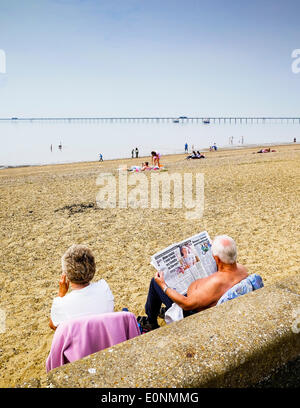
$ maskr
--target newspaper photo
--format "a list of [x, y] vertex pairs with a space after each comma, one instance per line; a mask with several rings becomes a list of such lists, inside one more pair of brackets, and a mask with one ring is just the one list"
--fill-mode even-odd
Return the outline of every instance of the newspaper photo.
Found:
[[191, 283], [198, 279], [206, 277], [217, 271], [217, 265], [212, 255], [210, 238], [207, 232], [204, 231], [181, 242], [174, 244], [155, 254], [151, 258], [151, 264], [159, 271], [163, 271], [165, 281], [168, 286], [174, 289], [181, 294], [185, 295]]

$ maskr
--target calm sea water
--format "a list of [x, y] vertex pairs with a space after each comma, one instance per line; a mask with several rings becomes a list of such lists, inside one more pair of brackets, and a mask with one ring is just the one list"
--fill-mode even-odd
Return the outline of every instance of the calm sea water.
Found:
[[[183, 153], [186, 141], [191, 151], [192, 145], [198, 150], [203, 150], [215, 143], [220, 147], [229, 145], [229, 137], [233, 136], [233, 142], [236, 146], [243, 135], [244, 144], [291, 143], [295, 136], [299, 142], [300, 136], [300, 124], [267, 124], [263, 125], [251, 124], [244, 125], [228, 124], [177, 123], [106, 123], [93, 121], [71, 122], [31, 122], [11, 121], [0, 123], [1, 146], [0, 153], [0, 166], [7, 166], [58, 163], [98, 160], [99, 153], [103, 154], [104, 159], [124, 158], [131, 157], [131, 150], [137, 146], [141, 156], [149, 155], [152, 150], [157, 150], [162, 154]], [[57, 147], [62, 143], [62, 151]]]

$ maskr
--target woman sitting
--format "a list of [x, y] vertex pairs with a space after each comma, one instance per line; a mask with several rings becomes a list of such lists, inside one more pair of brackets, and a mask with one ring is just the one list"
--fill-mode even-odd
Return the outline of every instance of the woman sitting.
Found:
[[198, 159], [205, 158], [204, 154], [203, 156], [198, 150], [197, 152], [193, 151], [192, 154], [192, 155], [186, 157], [186, 159]]
[[[59, 324], [67, 320], [76, 318], [87, 315], [114, 312], [114, 297], [108, 285], [104, 279], [91, 283], [96, 269], [94, 256], [89, 248], [83, 245], [72, 245], [62, 257], [62, 274], [59, 283], [59, 290], [58, 297], [55, 297], [52, 304], [50, 321], [49, 325], [51, 329], [55, 330]], [[72, 289], [71, 293], [67, 294], [70, 285]]]
[[197, 155], [195, 151], [193, 150], [191, 155], [187, 156], [186, 159], [193, 159], [197, 158]]

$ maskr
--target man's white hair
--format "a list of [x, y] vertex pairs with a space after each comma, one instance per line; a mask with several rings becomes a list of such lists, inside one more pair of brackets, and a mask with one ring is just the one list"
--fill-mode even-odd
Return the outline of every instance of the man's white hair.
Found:
[[232, 264], [236, 262], [237, 256], [237, 250], [235, 241], [230, 237], [226, 235], [219, 235], [221, 236], [216, 236], [212, 244], [212, 251], [213, 255], [218, 256], [221, 261], [227, 264]]

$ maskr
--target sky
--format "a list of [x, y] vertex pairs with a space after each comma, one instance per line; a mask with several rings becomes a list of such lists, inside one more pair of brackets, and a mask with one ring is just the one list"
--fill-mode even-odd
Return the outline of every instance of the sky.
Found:
[[6, 54], [6, 74], [0, 74], [0, 118], [8, 117], [125, 116], [216, 116], [220, 115], [253, 116], [300, 116], [300, 75], [292, 72], [292, 51], [300, 48], [299, 0], [209, 0], [150, 0], [0, 0], [0, 48]]

